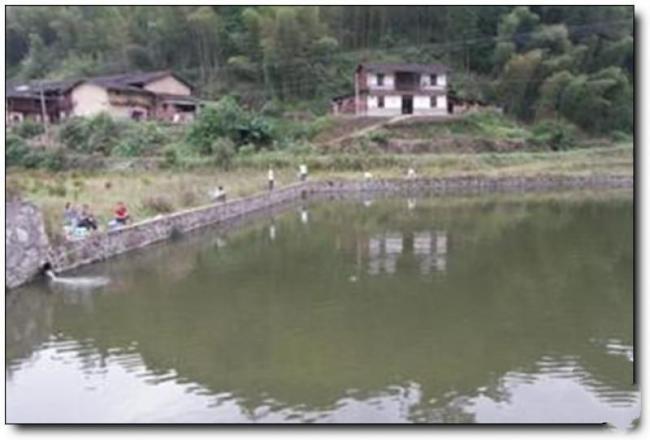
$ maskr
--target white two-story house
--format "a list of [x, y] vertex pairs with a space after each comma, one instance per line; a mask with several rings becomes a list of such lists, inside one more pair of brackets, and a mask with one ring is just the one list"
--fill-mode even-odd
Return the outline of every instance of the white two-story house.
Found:
[[359, 65], [355, 72], [355, 82], [354, 111], [356, 115], [373, 116], [393, 116], [402, 114], [425, 115], [442, 115], [448, 113], [447, 92], [448, 76], [449, 70], [446, 66], [439, 64], [387, 64], [365, 63]]

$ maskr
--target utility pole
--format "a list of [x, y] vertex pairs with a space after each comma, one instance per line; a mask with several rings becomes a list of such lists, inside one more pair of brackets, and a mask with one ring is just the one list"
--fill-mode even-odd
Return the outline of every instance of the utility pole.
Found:
[[358, 71], [356, 72], [355, 73], [355, 115], [359, 116], [359, 109], [360, 105], [359, 98], [359, 79], [360, 75]]
[[42, 80], [40, 83], [40, 94], [41, 114], [42, 122], [44, 126], [47, 126], [46, 113], [46, 109], [44, 93], [44, 85]]

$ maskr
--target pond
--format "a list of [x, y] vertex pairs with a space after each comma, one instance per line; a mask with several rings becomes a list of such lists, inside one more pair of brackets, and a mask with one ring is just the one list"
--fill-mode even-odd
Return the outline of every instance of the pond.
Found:
[[624, 430], [639, 424], [641, 395], [633, 382], [633, 201], [629, 192], [556, 194], [357, 199], [305, 202], [226, 230], [210, 229], [73, 272], [72, 277], [106, 277], [111, 281], [105, 286], [40, 281], [7, 294], [7, 421], [11, 423], [41, 422], [130, 423], [134, 422], [219, 423], [257, 422], [456, 423], [604, 423]]

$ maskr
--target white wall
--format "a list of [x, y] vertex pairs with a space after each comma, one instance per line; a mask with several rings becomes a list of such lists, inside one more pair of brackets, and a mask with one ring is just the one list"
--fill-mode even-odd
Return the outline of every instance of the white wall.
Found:
[[431, 102], [430, 96], [426, 95], [423, 95], [419, 96], [414, 96], [413, 100], [413, 104], [414, 112], [418, 110], [428, 110], [432, 107], [430, 106]]
[[437, 96], [437, 108], [442, 109], [445, 111], [447, 110], [447, 96], [445, 95], [441, 95]]
[[413, 99], [414, 106], [413, 110], [413, 114], [418, 115], [439, 115], [446, 114], [447, 110], [447, 103], [445, 95], [436, 96], [434, 101], [435, 105], [432, 107], [431, 105], [432, 101], [430, 95], [416, 95]]
[[72, 105], [72, 111], [71, 115], [76, 116], [89, 117], [104, 112], [115, 118], [131, 118], [133, 111], [136, 110], [143, 112], [146, 118], [148, 108], [139, 105], [125, 106], [111, 105], [109, 99], [109, 94], [105, 88], [89, 83], [84, 83], [73, 89], [71, 93]]
[[[378, 96], [368, 96], [366, 101], [367, 105], [367, 116], [393, 116], [402, 114], [402, 97], [399, 95], [390, 95], [384, 97], [384, 108], [378, 108]], [[442, 95], [435, 97], [435, 106], [431, 107], [431, 95], [413, 95], [413, 114], [418, 115], [439, 115], [447, 113], [447, 99], [446, 95]]]
[[377, 83], [377, 73], [367, 73], [367, 84], [369, 88], [379, 89], [384, 90], [390, 90], [394, 89], [394, 74], [385, 74], [384, 77], [383, 86], [379, 86]]
[[430, 79], [430, 74], [423, 74], [420, 79], [420, 83], [421, 87], [426, 88], [439, 88], [446, 87], [447, 81], [446, 74], [438, 74], [436, 80], [436, 84], [431, 84]]
[[367, 96], [367, 115], [372, 116], [389, 116], [401, 114], [401, 107], [402, 103], [401, 96], [397, 95], [391, 95], [387, 96], [384, 96], [384, 107], [382, 108], [378, 107], [378, 96]]
[[88, 83], [84, 83], [74, 88], [71, 93], [72, 105], [72, 116], [90, 116], [95, 115], [104, 111], [108, 111], [110, 106], [108, 96], [106, 89], [96, 85]]

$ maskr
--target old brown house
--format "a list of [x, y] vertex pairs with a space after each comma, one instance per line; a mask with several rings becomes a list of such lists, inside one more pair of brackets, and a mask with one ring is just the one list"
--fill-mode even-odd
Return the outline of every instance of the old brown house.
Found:
[[194, 89], [192, 85], [174, 72], [168, 71], [120, 74], [62, 81], [33, 81], [22, 83], [13, 81], [7, 83], [6, 104], [6, 123], [11, 124], [29, 118], [40, 121], [44, 114], [46, 122], [57, 122], [71, 116], [91, 116], [101, 113], [106, 113], [116, 118], [128, 118], [138, 120], [152, 119], [180, 123], [192, 120], [197, 110], [199, 101], [194, 95]]

